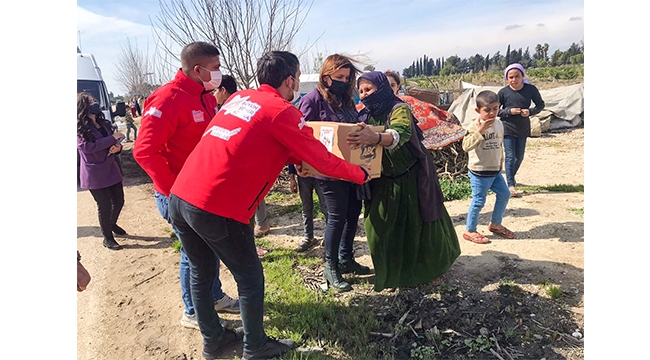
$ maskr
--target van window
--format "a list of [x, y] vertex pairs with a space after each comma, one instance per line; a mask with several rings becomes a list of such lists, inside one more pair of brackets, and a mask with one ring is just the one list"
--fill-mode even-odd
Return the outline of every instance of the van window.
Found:
[[108, 96], [105, 92], [101, 82], [97, 81], [87, 80], [78, 80], [77, 93], [84, 92], [90, 93], [93, 97], [99, 101], [101, 107], [105, 110], [111, 108], [107, 102]]

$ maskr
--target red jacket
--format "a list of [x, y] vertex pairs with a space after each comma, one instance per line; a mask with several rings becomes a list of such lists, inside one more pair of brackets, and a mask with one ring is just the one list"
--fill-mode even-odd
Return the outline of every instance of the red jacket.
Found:
[[240, 91], [230, 97], [210, 123], [203, 137], [187, 160], [171, 190], [172, 194], [207, 212], [248, 224], [255, 211], [276, 180], [286, 163], [300, 163], [304, 160], [326, 175], [362, 184], [366, 175], [360, 167], [343, 160], [332, 154], [314, 136], [312, 128], [306, 126], [301, 112], [282, 97], [277, 90], [268, 85], [262, 85], [256, 90], [251, 89]]
[[208, 124], [217, 111], [217, 100], [211, 93], [205, 91], [204, 86], [191, 79], [179, 69], [174, 79], [156, 90], [146, 100], [137, 140], [134, 145], [133, 156], [136, 161], [152, 179], [154, 188], [159, 193], [169, 196], [170, 190], [185, 161], [201, 138]]

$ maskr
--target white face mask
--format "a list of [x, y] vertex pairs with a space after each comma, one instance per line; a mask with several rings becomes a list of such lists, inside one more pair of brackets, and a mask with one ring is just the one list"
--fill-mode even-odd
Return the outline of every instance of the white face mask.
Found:
[[299, 93], [299, 81], [296, 80], [295, 77], [291, 76], [295, 83], [296, 81], [298, 84], [298, 86], [296, 90], [292, 89], [293, 93], [293, 96], [291, 100], [289, 101], [292, 103], [296, 102], [301, 96], [300, 91]]
[[218, 88], [221, 83], [222, 75], [220, 71], [221, 70], [211, 71], [201, 66], [201, 68], [202, 68], [210, 72], [211, 77], [210, 81], [207, 82], [202, 80], [204, 86], [207, 91], [211, 91], [217, 88]]

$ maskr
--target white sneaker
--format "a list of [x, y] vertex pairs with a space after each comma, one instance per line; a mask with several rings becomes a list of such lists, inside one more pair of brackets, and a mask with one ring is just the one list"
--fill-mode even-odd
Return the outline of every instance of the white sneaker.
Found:
[[[181, 325], [187, 328], [191, 328], [195, 329], [200, 330], [197, 320], [196, 315], [196, 314], [197, 313], [190, 315], [184, 312], [180, 322]], [[220, 323], [224, 329], [225, 327], [226, 329], [227, 322], [223, 319], [220, 318]]]
[[240, 305], [238, 299], [234, 299], [224, 293], [223, 297], [215, 302], [214, 307], [217, 312], [236, 313], [240, 313]]
[[197, 323], [196, 313], [190, 315], [184, 312], [180, 322], [181, 325], [187, 328], [193, 328], [199, 330], [198, 321]]

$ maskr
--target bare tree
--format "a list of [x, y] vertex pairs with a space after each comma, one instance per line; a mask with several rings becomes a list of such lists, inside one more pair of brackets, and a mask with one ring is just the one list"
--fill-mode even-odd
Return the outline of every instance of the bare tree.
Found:
[[[165, 37], [181, 48], [192, 42], [203, 41], [214, 44], [221, 52], [222, 67], [235, 77], [243, 87], [258, 86], [255, 74], [257, 61], [265, 52], [275, 50], [292, 51], [294, 37], [302, 27], [314, 0], [159, 0], [160, 12], [152, 26], [164, 50], [172, 56], [178, 58], [177, 52], [171, 44], [162, 42]], [[309, 46], [302, 50], [306, 52]], [[303, 54], [297, 53], [298, 58]]]
[[141, 94], [147, 94], [151, 92], [155, 86], [153, 85], [150, 76], [154, 75], [147, 49], [141, 51], [137, 45], [137, 40], [134, 46], [128, 36], [126, 42], [120, 45], [121, 48], [116, 61], [114, 64], [117, 69], [116, 74], [116, 78], [126, 89], [128, 95]]

